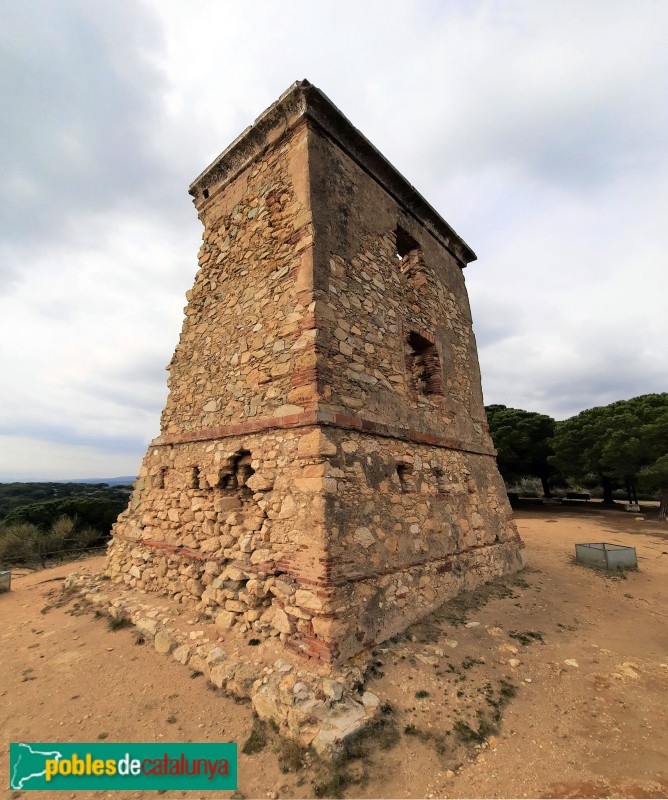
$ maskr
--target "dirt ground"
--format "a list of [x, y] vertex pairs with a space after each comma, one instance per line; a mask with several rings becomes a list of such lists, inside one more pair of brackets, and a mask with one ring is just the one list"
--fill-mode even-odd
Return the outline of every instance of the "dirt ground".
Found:
[[[349, 750], [347, 759], [335, 769], [282, 742], [268, 727], [255, 721], [250, 706], [221, 695], [176, 662], [136, 643], [134, 630], [111, 631], [106, 621], [56, 602], [61, 579], [74, 569], [100, 570], [102, 557], [15, 577], [11, 593], [0, 595], [0, 721], [5, 741], [0, 753], [0, 791], [9, 798], [28, 797], [30, 793], [8, 791], [9, 741], [235, 741], [251, 752], [240, 754], [237, 798], [336, 797], [666, 797], [668, 790], [668, 526], [651, 518], [584, 505], [580, 508], [538, 506], [517, 512], [516, 520], [527, 547], [529, 567], [521, 573], [453, 601], [407, 633], [375, 649], [368, 687], [386, 703], [375, 730]], [[575, 542], [603, 541], [637, 547], [639, 570], [616, 577], [573, 563]], [[49, 797], [112, 797], [118, 800], [150, 796], [158, 792], [53, 792]], [[175, 798], [222, 795], [165, 791], [160, 797]]]

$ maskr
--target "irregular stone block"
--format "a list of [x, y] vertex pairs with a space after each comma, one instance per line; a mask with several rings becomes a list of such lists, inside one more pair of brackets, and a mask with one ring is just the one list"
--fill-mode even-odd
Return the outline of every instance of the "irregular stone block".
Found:
[[229, 630], [235, 623], [237, 615], [228, 610], [224, 610], [217, 614], [215, 620], [215, 626], [222, 632]]
[[315, 595], [311, 592], [306, 590], [298, 589], [295, 594], [295, 605], [301, 607], [317, 611], [322, 608], [322, 601]]
[[231, 661], [225, 661], [215, 665], [211, 668], [209, 674], [211, 682], [218, 688], [225, 689], [228, 683], [234, 675], [234, 673], [238, 666], [237, 662]]
[[175, 648], [172, 653], [173, 658], [178, 662], [184, 665], [187, 664], [190, 657], [192, 651], [192, 647], [186, 645], [182, 645]]
[[324, 679], [322, 686], [324, 694], [330, 699], [336, 702], [340, 701], [343, 695], [343, 685], [337, 681], [330, 679]]
[[206, 659], [206, 663], [209, 668], [216, 666], [222, 663], [227, 659], [227, 655], [223, 649], [219, 647], [213, 647], [210, 651]]
[[145, 617], [137, 619], [135, 626], [139, 632], [148, 638], [152, 638], [155, 636], [159, 626], [156, 620]]
[[171, 634], [163, 629], [156, 632], [154, 639], [154, 648], [159, 653], [166, 654], [170, 653], [175, 646], [176, 643]]
[[342, 751], [346, 743], [358, 734], [368, 722], [368, 718], [363, 706], [349, 699], [345, 703], [335, 706], [323, 718], [321, 728], [313, 740], [312, 745], [316, 752], [323, 756], [335, 756]]
[[291, 624], [287, 615], [284, 610], [280, 608], [275, 608], [271, 623], [275, 629], [282, 633], [289, 633], [291, 630]]

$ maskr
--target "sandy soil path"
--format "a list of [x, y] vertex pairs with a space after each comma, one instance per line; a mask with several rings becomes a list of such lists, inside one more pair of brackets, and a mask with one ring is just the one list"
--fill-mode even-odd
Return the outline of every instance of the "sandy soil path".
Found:
[[[238, 797], [304, 797], [337, 795], [368, 797], [666, 797], [668, 785], [668, 525], [617, 512], [539, 507], [516, 514], [531, 566], [519, 579], [497, 588], [481, 603], [457, 602], [376, 652], [379, 666], [368, 687], [389, 702], [385, 728], [378, 731], [336, 771], [328, 770], [283, 747], [267, 729], [257, 753], [240, 755]], [[15, 798], [30, 794], [8, 791], [9, 741], [229, 741], [246, 742], [254, 724], [250, 707], [215, 693], [178, 663], [136, 644], [133, 630], [110, 631], [105, 620], [54, 603], [55, 592], [73, 565], [62, 566], [13, 579], [13, 592], [0, 596], [0, 725], [4, 736], [0, 757], [0, 795]], [[572, 554], [576, 541], [604, 541], [637, 547], [640, 570], [623, 578], [606, 576], [573, 563]], [[479, 740], [466, 740], [467, 729], [477, 735], [480, 709], [498, 709], [497, 721]], [[128, 800], [147, 793], [52, 793], [51, 797], [111, 797]], [[76, 570], [100, 570], [101, 557], [77, 563]], [[169, 791], [165, 798], [204, 796]], [[495, 691], [511, 686], [501, 704]]]

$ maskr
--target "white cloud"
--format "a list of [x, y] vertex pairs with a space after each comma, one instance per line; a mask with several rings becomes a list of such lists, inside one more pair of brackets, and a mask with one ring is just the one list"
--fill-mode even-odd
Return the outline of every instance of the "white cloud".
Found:
[[12, 109], [0, 137], [3, 171], [0, 264], [0, 367], [9, 378], [0, 388], [0, 475], [70, 477], [134, 472], [147, 443], [156, 433], [166, 392], [165, 366], [177, 341], [185, 292], [192, 283], [201, 228], [186, 192], [189, 181], [294, 80], [305, 77], [317, 84], [451, 223], [480, 256], [465, 272], [479, 343], [486, 400], [565, 416], [588, 406], [667, 388], [664, 255], [667, 250], [668, 107], [665, 103], [668, 51], [662, 42], [668, 16], [666, 3], [597, 1], [357, 2], [223, 4], [209, 0], [188, 4], [175, 0], [85, 3], [78, 0], [37, 0], [2, 8], [0, 24], [2, 106]]
[[[52, 441], [29, 437], [12, 437], [0, 435], [0, 480], [4, 482], [21, 481], [74, 479], [85, 478], [106, 478], [137, 475], [141, 461], [141, 455], [120, 454], [102, 449]], [[85, 474], [80, 473], [82, 465], [85, 465]]]

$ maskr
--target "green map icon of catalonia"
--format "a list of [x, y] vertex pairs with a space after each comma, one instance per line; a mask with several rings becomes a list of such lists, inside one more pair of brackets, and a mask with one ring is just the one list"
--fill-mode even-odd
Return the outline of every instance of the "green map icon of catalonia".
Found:
[[46, 763], [47, 759], [59, 760], [64, 757], [60, 751], [44, 751], [33, 748], [30, 744], [22, 743], [10, 743], [12, 768], [10, 778], [10, 788], [14, 790], [30, 789], [30, 780], [44, 777], [46, 773]]

